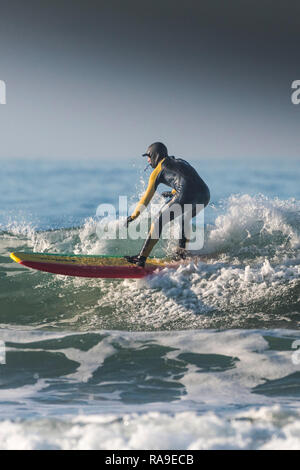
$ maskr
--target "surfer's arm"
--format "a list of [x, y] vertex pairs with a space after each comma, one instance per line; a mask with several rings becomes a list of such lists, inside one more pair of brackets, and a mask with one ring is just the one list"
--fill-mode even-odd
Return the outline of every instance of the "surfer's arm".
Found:
[[157, 166], [152, 172], [150, 176], [147, 188], [144, 194], [137, 205], [132, 215], [130, 216], [132, 220], [136, 219], [144, 209], [149, 203], [151, 200], [155, 192], [157, 186], [158, 180], [159, 175], [161, 171], [161, 161]]

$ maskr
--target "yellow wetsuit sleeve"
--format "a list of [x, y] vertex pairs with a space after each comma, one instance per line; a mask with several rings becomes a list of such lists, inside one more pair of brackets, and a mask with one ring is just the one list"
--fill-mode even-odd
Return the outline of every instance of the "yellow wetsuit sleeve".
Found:
[[143, 208], [147, 206], [151, 200], [155, 192], [156, 188], [156, 184], [157, 178], [160, 173], [162, 169], [162, 164], [164, 160], [163, 158], [152, 172], [149, 178], [149, 180], [147, 188], [144, 194], [140, 200], [133, 213], [131, 216], [132, 220], [136, 219], [140, 214], [142, 212]]

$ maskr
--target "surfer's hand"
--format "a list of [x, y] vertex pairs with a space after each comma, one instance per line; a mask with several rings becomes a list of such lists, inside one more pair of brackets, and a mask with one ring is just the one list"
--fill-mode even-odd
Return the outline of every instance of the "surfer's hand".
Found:
[[125, 224], [127, 228], [129, 224], [129, 223], [133, 221], [132, 217], [130, 216], [128, 216], [126, 221]]
[[161, 195], [163, 197], [166, 199], [168, 198], [172, 198], [173, 197], [173, 193], [170, 191], [164, 191], [166, 192], [162, 192]]

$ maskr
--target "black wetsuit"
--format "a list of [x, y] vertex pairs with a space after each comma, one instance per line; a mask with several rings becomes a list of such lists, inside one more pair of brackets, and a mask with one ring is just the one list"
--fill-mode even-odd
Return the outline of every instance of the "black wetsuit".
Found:
[[172, 188], [176, 191], [176, 199], [179, 204], [191, 204], [195, 203], [202, 204], [205, 206], [208, 204], [210, 197], [210, 193], [208, 187], [192, 166], [187, 162], [185, 160], [173, 157], [166, 157], [162, 163], [162, 168], [156, 179], [156, 186], [161, 183], [162, 183]]
[[[147, 258], [160, 236], [164, 224], [177, 217], [175, 209], [179, 207], [181, 210], [179, 215], [182, 217], [181, 226], [181, 234], [179, 244], [180, 248], [185, 248], [188, 239], [185, 235], [185, 224], [210, 202], [210, 193], [208, 187], [192, 166], [184, 160], [167, 156], [160, 160], [150, 176], [147, 190], [139, 202], [131, 218], [133, 221], [139, 215], [145, 206], [147, 206], [153, 196], [158, 185], [162, 183], [172, 188], [172, 198], [161, 210], [152, 225], [144, 245], [139, 255]], [[185, 205], [189, 206], [186, 210]]]

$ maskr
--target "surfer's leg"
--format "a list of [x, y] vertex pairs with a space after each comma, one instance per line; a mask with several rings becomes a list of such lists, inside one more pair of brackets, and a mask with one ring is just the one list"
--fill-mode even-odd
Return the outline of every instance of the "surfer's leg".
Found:
[[146, 239], [142, 248], [139, 255], [133, 256], [126, 256], [127, 261], [143, 267], [145, 264], [147, 258], [158, 241], [161, 234], [163, 224], [162, 221], [163, 219], [162, 214], [162, 210], [152, 224]]
[[[131, 257], [125, 257], [128, 261], [136, 264], [142, 266], [145, 264], [147, 258], [157, 243], [161, 235], [163, 227], [168, 223], [178, 217], [183, 217], [183, 207], [176, 197], [166, 204], [160, 212], [157, 217], [151, 225], [150, 230], [142, 248], [139, 255]], [[187, 241], [185, 235], [183, 228], [183, 233], [180, 237], [180, 243], [184, 248]], [[181, 225], [184, 227], [184, 224]]]
[[159, 237], [161, 233], [161, 217], [159, 216], [156, 221], [152, 223], [151, 227], [142, 249], [139, 255], [133, 256], [126, 256], [127, 261], [143, 267], [145, 264], [147, 258], [154, 247], [158, 241]]
[[162, 212], [160, 212], [157, 218], [151, 225], [151, 227], [147, 237], [140, 253], [140, 256], [147, 258], [158, 241], [160, 237], [162, 231], [163, 225], [163, 221]]
[[191, 218], [193, 218], [184, 212], [181, 217], [180, 222], [180, 231], [178, 243], [178, 246], [175, 252], [175, 258], [180, 258], [184, 259], [186, 256], [186, 246], [189, 240]]
[[181, 218], [180, 235], [178, 243], [178, 248], [175, 253], [180, 257], [185, 258], [187, 254], [186, 251], [186, 247], [191, 237], [191, 226], [192, 220], [204, 207], [204, 205], [198, 204], [185, 204], [184, 207], [184, 211]]
[[[150, 230], [142, 248], [139, 255], [131, 257], [125, 257], [128, 261], [136, 264], [142, 266], [145, 264], [147, 258], [160, 238], [162, 231], [164, 225], [174, 219], [176, 210], [178, 211], [178, 205], [175, 198], [166, 204], [160, 212], [152, 224]], [[180, 213], [182, 215], [182, 210], [179, 205]]]
[[156, 219], [152, 224], [146, 240], [142, 249], [139, 256], [143, 256], [147, 258], [158, 241], [161, 235], [164, 226], [173, 220], [178, 217], [182, 217], [183, 213], [183, 208], [176, 198], [174, 198], [165, 205], [158, 215]]

